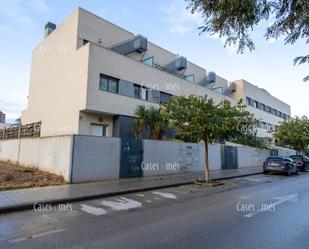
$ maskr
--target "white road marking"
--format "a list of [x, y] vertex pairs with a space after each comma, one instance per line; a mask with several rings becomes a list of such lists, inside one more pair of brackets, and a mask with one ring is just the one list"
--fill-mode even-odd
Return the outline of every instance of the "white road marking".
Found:
[[151, 203], [153, 201], [149, 200], [145, 200], [146, 202]]
[[112, 209], [117, 211], [124, 210], [128, 210], [134, 208], [142, 207], [142, 203], [139, 202], [134, 200], [123, 197], [118, 198], [120, 199], [115, 199], [115, 201], [102, 201], [101, 205], [106, 206], [112, 208]]
[[[273, 203], [268, 204], [273, 206], [274, 207], [275, 207], [286, 202], [291, 202], [296, 203], [298, 202], [298, 198], [299, 194], [298, 193], [294, 194], [286, 195], [275, 197], [273, 198], [279, 200]], [[250, 218], [258, 214], [259, 213], [267, 211], [263, 209], [262, 210], [258, 210], [254, 212], [249, 213], [245, 215], [243, 217]]]
[[146, 195], [142, 194], [136, 194], [137, 196], [144, 197]]
[[158, 195], [165, 198], [173, 199], [177, 199], [177, 198], [174, 194], [163, 192], [152, 192], [153, 194]]
[[22, 237], [14, 239], [7, 241], [10, 243], [15, 243], [30, 239], [33, 239], [49, 235], [57, 233], [62, 232], [65, 230], [63, 229], [55, 229], [57, 230], [52, 230], [36, 234], [25, 237]]
[[265, 177], [262, 178], [259, 178], [245, 177], [244, 179], [251, 181], [257, 182], [267, 180], [269, 179]]
[[102, 208], [98, 208], [84, 204], [81, 204], [81, 210], [85, 211], [86, 212], [97, 216], [101, 215], [106, 214], [106, 211]]

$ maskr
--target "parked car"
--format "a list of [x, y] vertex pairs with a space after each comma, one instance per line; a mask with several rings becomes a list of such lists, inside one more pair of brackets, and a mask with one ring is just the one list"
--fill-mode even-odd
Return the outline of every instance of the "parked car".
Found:
[[295, 161], [297, 166], [299, 170], [304, 171], [308, 171], [309, 169], [309, 158], [307, 156], [303, 155], [291, 155], [290, 158], [294, 161]]
[[284, 173], [288, 175], [289, 176], [292, 174], [297, 174], [298, 172], [298, 168], [295, 161], [294, 162], [291, 158], [283, 156], [270, 156], [264, 161], [263, 168], [264, 174], [266, 174], [270, 172], [279, 173]]

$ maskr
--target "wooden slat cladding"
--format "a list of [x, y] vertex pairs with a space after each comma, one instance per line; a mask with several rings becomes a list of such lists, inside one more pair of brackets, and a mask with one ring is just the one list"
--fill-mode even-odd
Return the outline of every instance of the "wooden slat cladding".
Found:
[[41, 132], [41, 122], [35, 122], [37, 123], [33, 123], [22, 125], [17, 124], [9, 127], [8, 128], [0, 129], [0, 138], [1, 140], [6, 139], [12, 139], [30, 137], [40, 137]]

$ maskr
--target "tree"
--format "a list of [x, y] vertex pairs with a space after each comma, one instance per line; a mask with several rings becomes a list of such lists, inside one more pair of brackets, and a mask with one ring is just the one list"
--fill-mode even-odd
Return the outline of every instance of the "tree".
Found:
[[252, 132], [245, 132], [245, 134], [238, 136], [235, 137], [230, 140], [232, 142], [244, 145], [258, 148], [263, 149], [267, 148], [267, 147], [263, 138], [257, 137], [256, 132], [256, 131]]
[[210, 182], [208, 151], [208, 144], [222, 138], [228, 138], [244, 132], [239, 128], [238, 124], [248, 125], [252, 125], [252, 114], [245, 110], [240, 101], [236, 106], [232, 106], [226, 101], [222, 102], [218, 105], [215, 105], [212, 99], [208, 99], [206, 95], [204, 97], [192, 95], [188, 98], [182, 97], [172, 97], [172, 100], [165, 107], [166, 116], [171, 128], [176, 128], [179, 137], [189, 138], [193, 142], [199, 143], [201, 140], [204, 141], [205, 147], [205, 178], [206, 182]]
[[145, 131], [149, 131], [149, 137], [150, 139], [159, 140], [163, 138], [163, 133], [167, 126], [167, 123], [162, 113], [162, 109], [161, 107], [157, 108], [153, 106], [147, 109], [145, 106], [141, 105], [136, 108], [135, 114], [136, 118], [130, 123], [130, 128], [134, 131], [136, 139], [142, 139], [144, 134], [145, 134]]
[[19, 117], [15, 120], [15, 124], [21, 124], [21, 117]]
[[297, 117], [281, 122], [274, 133], [274, 136], [277, 141], [278, 144], [293, 147], [291, 148], [301, 151], [303, 154], [305, 150], [309, 145], [309, 119], [305, 116], [301, 117]]
[[[212, 35], [217, 34], [221, 37], [226, 37], [225, 46], [229, 45], [233, 45], [238, 48], [238, 52], [243, 53], [246, 47], [252, 51], [255, 47], [254, 43], [250, 37], [250, 31], [264, 20], [274, 19], [274, 21], [266, 30], [265, 35], [266, 39], [284, 37], [284, 44], [292, 44], [301, 38], [305, 39], [307, 44], [309, 43], [309, 0], [186, 0], [189, 4], [187, 8], [190, 9], [192, 14], [196, 12], [200, 13], [204, 20], [200, 29], [201, 33], [207, 32]], [[309, 55], [295, 57], [294, 64], [301, 64], [309, 62]], [[309, 80], [308, 75], [303, 81]]]
[[148, 114], [146, 109], [145, 106], [141, 105], [140, 105], [136, 108], [135, 113], [136, 118], [130, 123], [130, 129], [133, 130], [136, 139], [142, 139], [143, 135], [145, 131], [145, 128], [148, 117], [147, 118]]

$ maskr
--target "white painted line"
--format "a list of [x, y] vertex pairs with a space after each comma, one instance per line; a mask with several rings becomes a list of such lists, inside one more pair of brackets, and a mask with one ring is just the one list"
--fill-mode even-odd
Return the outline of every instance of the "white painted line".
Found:
[[105, 206], [112, 208], [114, 210], [118, 211], [123, 210], [127, 210], [135, 208], [142, 207], [142, 203], [139, 202], [134, 200], [123, 197], [118, 198], [120, 199], [115, 199], [115, 201], [102, 201], [102, 205]]
[[149, 200], [145, 200], [146, 202], [151, 203], [153, 201]]
[[146, 195], [142, 194], [136, 194], [137, 196], [144, 197]]
[[102, 208], [98, 208], [84, 204], [81, 204], [81, 210], [91, 214], [94, 215], [98, 216], [101, 215], [106, 214], [106, 211]]
[[270, 178], [262, 177], [264, 178], [259, 178], [245, 177], [244, 179], [251, 181], [257, 182], [267, 180]]
[[65, 231], [63, 230], [65, 229], [55, 229], [57, 230], [52, 230], [36, 234], [25, 237], [22, 237], [14, 239], [7, 241], [10, 243], [15, 243], [23, 241], [30, 239], [33, 239], [49, 235], [55, 234], [61, 232]]
[[174, 194], [163, 192], [152, 192], [153, 194], [158, 195], [165, 198], [173, 199], [177, 199], [177, 198]]

